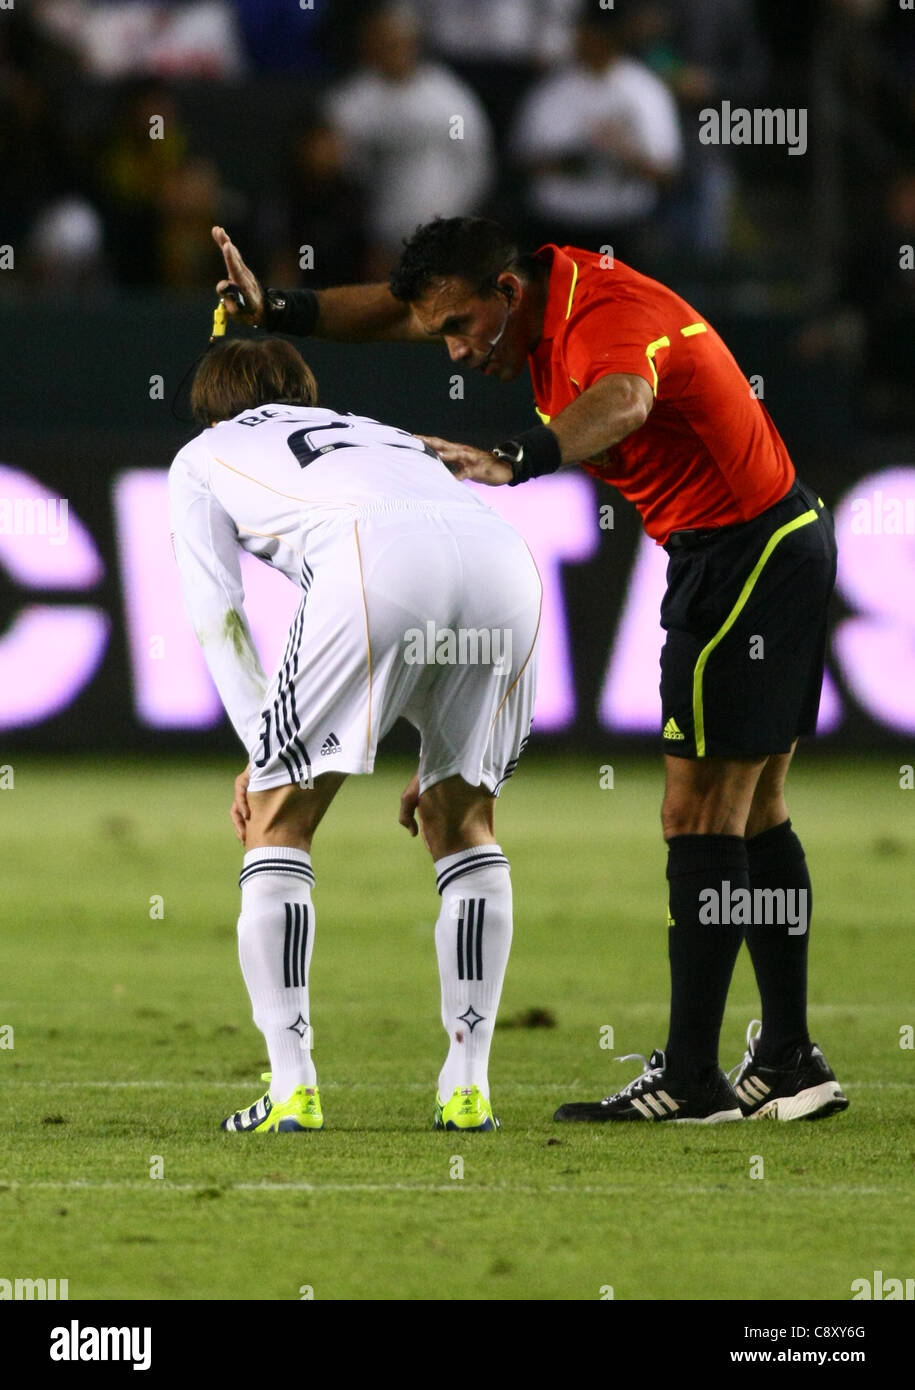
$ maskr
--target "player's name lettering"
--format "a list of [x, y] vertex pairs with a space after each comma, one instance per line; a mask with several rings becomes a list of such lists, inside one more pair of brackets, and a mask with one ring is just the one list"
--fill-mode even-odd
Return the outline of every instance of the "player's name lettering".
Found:
[[754, 108], [732, 107], [730, 100], [723, 100], [720, 108], [704, 108], [699, 114], [699, 139], [702, 144], [725, 145], [787, 145], [789, 155], [803, 155], [807, 149], [807, 108]]
[[433, 620], [428, 620], [423, 628], [409, 628], [404, 634], [404, 659], [406, 664], [447, 665], [491, 665], [498, 670], [506, 670], [511, 666], [512, 636], [511, 629], [439, 628]]
[[148, 1370], [151, 1363], [151, 1327], [81, 1327], [79, 1321], [74, 1319], [68, 1326], [58, 1326], [51, 1329], [49, 1356], [54, 1361], [130, 1361], [135, 1370]]
[[807, 889], [764, 889], [732, 888], [729, 880], [723, 880], [720, 890], [709, 888], [701, 890], [699, 896], [699, 922], [705, 925], [770, 925], [787, 926], [789, 935], [802, 935], [806, 933], [808, 921]]

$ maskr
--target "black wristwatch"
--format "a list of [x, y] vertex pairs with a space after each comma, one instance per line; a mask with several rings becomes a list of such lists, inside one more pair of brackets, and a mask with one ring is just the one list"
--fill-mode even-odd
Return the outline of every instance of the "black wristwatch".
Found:
[[263, 325], [268, 331], [282, 317], [286, 309], [286, 297], [283, 291], [271, 288], [262, 288], [264, 302]]
[[508, 486], [515, 486], [536, 477], [556, 471], [562, 464], [561, 446], [555, 433], [541, 423], [492, 449], [492, 454], [499, 460], [509, 464], [512, 470], [512, 478]]
[[512, 470], [512, 478], [508, 486], [514, 486], [527, 479], [523, 469], [524, 457], [524, 446], [517, 440], [511, 440], [490, 450], [495, 458], [509, 464]]
[[310, 336], [316, 326], [318, 315], [318, 301], [316, 293], [310, 289], [299, 289], [285, 290], [262, 287], [264, 299], [264, 328], [268, 331], [304, 337]]

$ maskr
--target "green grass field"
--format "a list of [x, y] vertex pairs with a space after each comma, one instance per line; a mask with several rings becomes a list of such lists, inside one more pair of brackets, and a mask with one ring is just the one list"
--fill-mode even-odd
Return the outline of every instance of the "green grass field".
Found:
[[[661, 771], [650, 761], [617, 761], [614, 791], [598, 788], [598, 761], [526, 761], [500, 800], [498, 835], [513, 864], [516, 936], [501, 1011], [507, 1021], [537, 1007], [551, 1010], [556, 1027], [500, 1029], [490, 1071], [501, 1134], [459, 1136], [430, 1130], [434, 1086], [443, 1051], [433, 933], [438, 900], [427, 852], [395, 824], [400, 791], [411, 769], [397, 762], [345, 785], [315, 843], [317, 941], [312, 973], [312, 1016], [327, 1129], [316, 1135], [229, 1136], [217, 1128], [224, 1113], [257, 1099], [265, 1057], [238, 971], [235, 941], [239, 852], [227, 816], [235, 764], [125, 761], [56, 763], [16, 758], [14, 789], [1, 792], [5, 857], [0, 1027], [14, 1028], [14, 1047], [0, 1050], [0, 1277], [68, 1278], [70, 1299], [299, 1299], [308, 1285], [316, 1299], [599, 1300], [611, 1286], [616, 1299], [849, 1299], [855, 1277], [911, 1275], [914, 1051], [900, 1047], [900, 1029], [915, 1022], [910, 979], [915, 793], [899, 790], [897, 758], [798, 766], [790, 806], [814, 874], [811, 1025], [852, 1100], [848, 1113], [815, 1125], [558, 1127], [550, 1119], [558, 1102], [606, 1094], [636, 1073], [600, 1047], [602, 1025], [612, 1025], [617, 1054], [664, 1046], [667, 996], [664, 857], [658, 826]], [[722, 1038], [722, 1064], [737, 1063], [758, 1001], [746, 953], [740, 956]]]

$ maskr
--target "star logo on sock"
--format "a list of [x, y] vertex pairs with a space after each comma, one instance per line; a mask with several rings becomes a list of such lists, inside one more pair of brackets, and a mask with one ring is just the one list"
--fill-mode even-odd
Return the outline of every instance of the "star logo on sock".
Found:
[[463, 1015], [459, 1016], [459, 1020], [466, 1023], [471, 1033], [476, 1025], [480, 1022], [484, 1020], [484, 1016], [478, 1014], [471, 1004]]
[[295, 1031], [300, 1038], [304, 1038], [309, 1029], [309, 1023], [305, 1021], [300, 1012], [295, 1021], [286, 1031]]

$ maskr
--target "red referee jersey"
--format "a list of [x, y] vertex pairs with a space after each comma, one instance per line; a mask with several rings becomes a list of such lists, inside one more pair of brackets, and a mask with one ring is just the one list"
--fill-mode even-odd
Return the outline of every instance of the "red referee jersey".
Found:
[[785, 496], [796, 474], [783, 440], [722, 339], [686, 302], [662, 284], [618, 262], [602, 268], [600, 254], [550, 244], [537, 251], [537, 258], [551, 267], [542, 338], [529, 360], [538, 413], [546, 423], [600, 378], [611, 373], [640, 374], [651, 386], [656, 400], [645, 424], [622, 441], [582, 464], [587, 471], [616, 487], [640, 512], [647, 533], [662, 545], [675, 530], [716, 527], [751, 519]]

